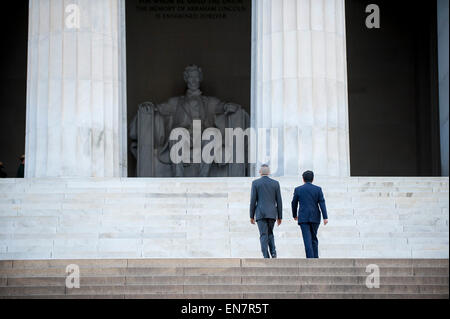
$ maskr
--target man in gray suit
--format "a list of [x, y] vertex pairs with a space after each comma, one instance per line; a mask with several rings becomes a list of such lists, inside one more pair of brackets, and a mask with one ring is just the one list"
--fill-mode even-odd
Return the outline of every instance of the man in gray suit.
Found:
[[[261, 249], [264, 258], [275, 258], [277, 257], [273, 231], [275, 223], [276, 221], [279, 227], [282, 221], [282, 200], [279, 182], [269, 178], [270, 172], [268, 165], [262, 165], [260, 171], [261, 178], [252, 182], [250, 213], [251, 224], [257, 223], [259, 228]], [[270, 257], [269, 255], [268, 248], [270, 251]]]

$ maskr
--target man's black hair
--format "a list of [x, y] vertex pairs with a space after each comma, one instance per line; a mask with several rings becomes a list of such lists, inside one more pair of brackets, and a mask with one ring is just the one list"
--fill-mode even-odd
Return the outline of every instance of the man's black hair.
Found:
[[302, 176], [304, 181], [307, 183], [309, 183], [313, 182], [314, 178], [314, 173], [311, 171], [308, 171], [304, 172]]

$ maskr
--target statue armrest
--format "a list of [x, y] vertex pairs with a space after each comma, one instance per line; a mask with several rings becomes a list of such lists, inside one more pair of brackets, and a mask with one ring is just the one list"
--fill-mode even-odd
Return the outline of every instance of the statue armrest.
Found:
[[146, 113], [144, 114], [149, 114], [153, 112], [158, 111], [158, 109], [156, 105], [152, 102], [145, 102], [139, 105], [139, 112]]
[[137, 146], [135, 146], [137, 150], [137, 173], [139, 177], [150, 177], [154, 175], [154, 166], [153, 162], [155, 143], [155, 118], [157, 114], [155, 105], [150, 102], [146, 102], [139, 105], [137, 119]]

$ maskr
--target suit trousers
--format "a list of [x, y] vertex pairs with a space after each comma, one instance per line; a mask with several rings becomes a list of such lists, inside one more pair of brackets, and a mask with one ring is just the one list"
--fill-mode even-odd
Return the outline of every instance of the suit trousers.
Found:
[[306, 255], [307, 258], [319, 258], [318, 251], [318, 240], [317, 235], [320, 224], [314, 223], [301, 223], [300, 226], [304, 243]]
[[258, 226], [260, 234], [260, 240], [261, 250], [264, 258], [270, 258], [268, 250], [270, 250], [270, 254], [272, 258], [276, 257], [276, 250], [274, 236], [273, 231], [276, 220], [272, 219], [262, 219], [257, 221]]

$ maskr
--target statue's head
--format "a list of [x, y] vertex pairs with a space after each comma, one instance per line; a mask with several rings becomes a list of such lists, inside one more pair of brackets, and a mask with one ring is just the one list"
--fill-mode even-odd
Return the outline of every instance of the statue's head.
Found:
[[194, 90], [199, 89], [200, 87], [200, 83], [202, 82], [203, 78], [203, 73], [201, 68], [196, 65], [190, 65], [185, 68], [184, 75], [184, 79], [189, 89]]

